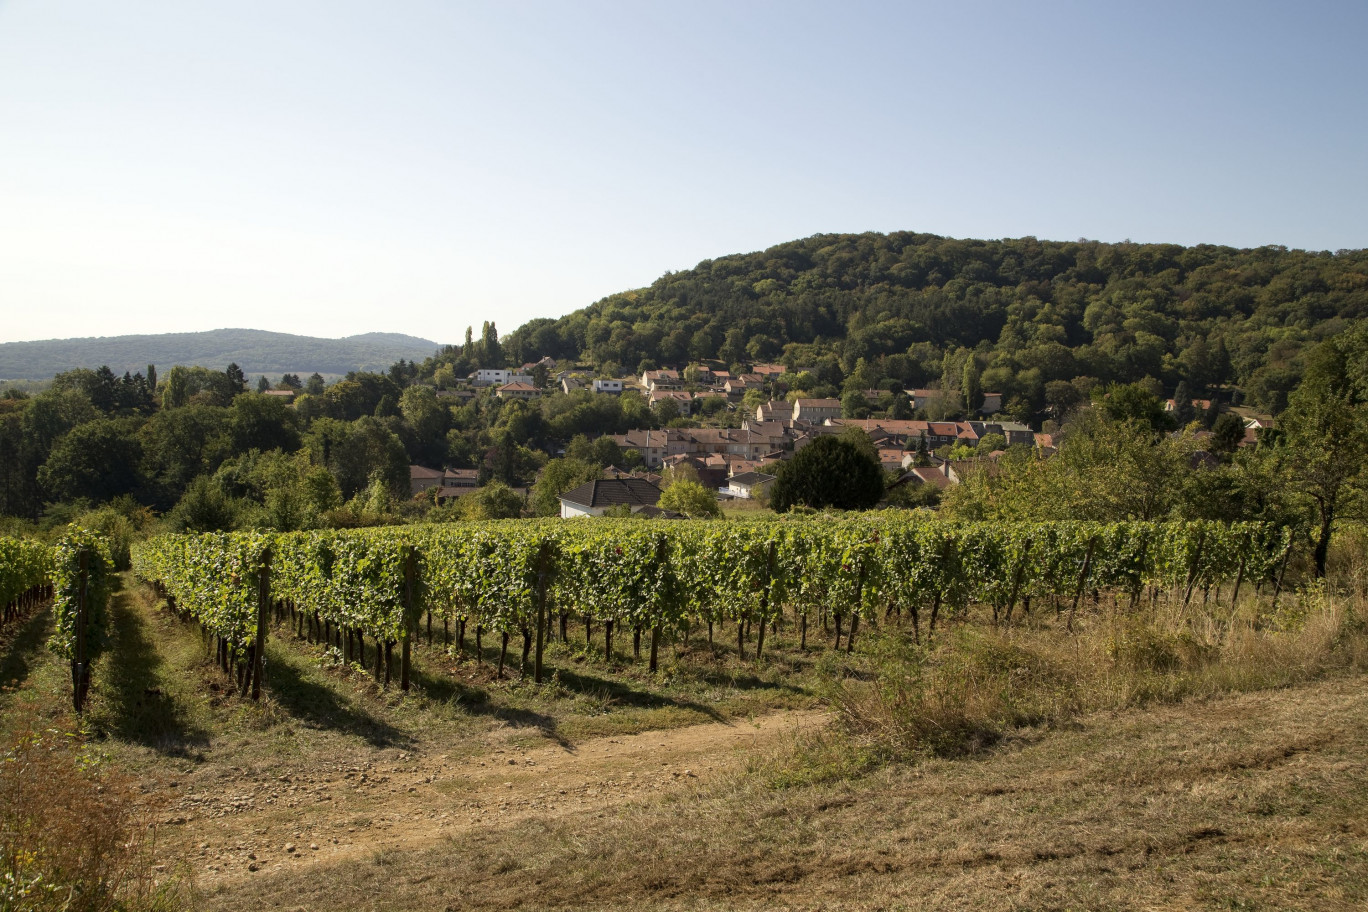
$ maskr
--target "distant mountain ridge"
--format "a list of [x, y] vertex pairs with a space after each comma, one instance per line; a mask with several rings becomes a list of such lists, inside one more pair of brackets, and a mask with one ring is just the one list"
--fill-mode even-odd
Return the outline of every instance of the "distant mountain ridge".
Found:
[[292, 373], [338, 375], [351, 371], [386, 370], [399, 359], [424, 360], [442, 347], [437, 342], [401, 334], [376, 332], [332, 339], [247, 329], [219, 329], [201, 332], [115, 336], [0, 343], [0, 379], [45, 380], [71, 368], [108, 366], [119, 375], [127, 371], [145, 371], [148, 364], [155, 364], [162, 373], [175, 364], [221, 369], [234, 362], [248, 375]]

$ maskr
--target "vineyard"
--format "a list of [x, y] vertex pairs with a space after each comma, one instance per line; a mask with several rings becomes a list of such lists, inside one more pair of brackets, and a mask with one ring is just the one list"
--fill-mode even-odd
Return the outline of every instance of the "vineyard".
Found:
[[860, 624], [893, 614], [909, 617], [915, 637], [932, 634], [941, 618], [961, 614], [974, 604], [990, 606], [994, 623], [1011, 624], [1014, 611], [1045, 599], [1070, 627], [1082, 598], [1106, 593], [1132, 611], [1163, 598], [1182, 602], [1229, 583], [1233, 600], [1242, 585], [1279, 587], [1292, 542], [1292, 531], [1257, 524], [1179, 523], [1050, 523], [1040, 524], [954, 523], [889, 512], [852, 517], [796, 517], [754, 523], [662, 522], [624, 519], [578, 523], [517, 521], [291, 533], [233, 533], [158, 537], [135, 548], [132, 568], [184, 617], [201, 623], [224, 671], [234, 675], [243, 692], [260, 692], [264, 638], [271, 623], [292, 622], [299, 633], [328, 644], [389, 682], [395, 646], [400, 647], [400, 683], [407, 688], [409, 646], [424, 627], [430, 643], [435, 618], [462, 648], [471, 631], [479, 654], [486, 634], [499, 637], [501, 675], [510, 639], [521, 640], [521, 661], [539, 680], [546, 637], [566, 639], [571, 621], [602, 632], [605, 653], [611, 653], [614, 631], [631, 631], [636, 656], [646, 633], [654, 671], [660, 642], [734, 624], [739, 654], [762, 655], [766, 630], [790, 615], [805, 647], [809, 616], [834, 621], [836, 645], [851, 648]]
[[114, 568], [107, 542], [96, 533], [72, 525], [54, 544], [48, 545], [31, 540], [0, 537], [0, 599], [4, 605], [3, 624], [19, 620], [50, 601], [55, 615], [55, 630], [49, 642], [50, 649], [71, 663], [73, 705], [79, 712], [83, 707], [90, 687], [90, 666], [100, 651]]

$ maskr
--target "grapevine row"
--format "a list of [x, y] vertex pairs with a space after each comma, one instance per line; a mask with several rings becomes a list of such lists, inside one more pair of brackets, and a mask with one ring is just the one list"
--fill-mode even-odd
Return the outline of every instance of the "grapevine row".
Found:
[[114, 564], [107, 541], [100, 534], [72, 525], [51, 546], [30, 540], [0, 537], [0, 597], [5, 607], [5, 622], [51, 598], [53, 607], [54, 631], [49, 641], [49, 649], [71, 662], [74, 706], [78, 712], [83, 708], [90, 682], [90, 665], [102, 647], [107, 607], [114, 574]]
[[31, 540], [0, 536], [0, 602], [3, 612], [0, 622], [6, 624], [20, 617], [48, 596], [49, 581], [51, 566], [51, 552], [47, 545]]
[[[1274, 579], [1290, 545], [1290, 531], [1254, 523], [955, 523], [892, 512], [854, 517], [801, 517], [742, 523], [630, 520], [516, 521], [290, 533], [242, 533], [158, 537], [134, 549], [134, 569], [216, 637], [225, 667], [248, 660], [260, 633], [263, 599], [351, 654], [370, 637], [379, 649], [407, 643], [422, 613], [484, 633], [522, 637], [524, 657], [547, 616], [576, 617], [620, 629], [658, 633], [729, 621], [764, 626], [788, 609], [805, 625], [809, 612], [824, 610], [855, 625], [879, 611], [908, 611], [914, 619], [962, 610], [973, 601], [1006, 615], [1033, 597], [1076, 602], [1085, 590], [1124, 593], [1135, 605], [1146, 587], [1175, 590], [1186, 600], [1195, 589], [1235, 580], [1237, 585]], [[269, 592], [263, 596], [261, 577], [269, 564]]]

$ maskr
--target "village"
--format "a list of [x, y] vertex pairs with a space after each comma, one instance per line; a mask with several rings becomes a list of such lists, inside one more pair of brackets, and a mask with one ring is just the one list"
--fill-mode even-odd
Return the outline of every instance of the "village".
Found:
[[[1008, 447], [1028, 447], [1045, 459], [1056, 453], [1056, 422], [1048, 421], [1040, 432], [1021, 422], [996, 418], [1004, 406], [1001, 392], [983, 391], [972, 418], [948, 400], [962, 396], [959, 390], [886, 388], [860, 390], [855, 407], [850, 396], [810, 398], [789, 390], [788, 380], [810, 371], [773, 363], [756, 363], [736, 373], [724, 368], [692, 363], [684, 368], [646, 369], [639, 375], [605, 378], [576, 367], [563, 367], [550, 357], [515, 368], [477, 370], [452, 388], [437, 390], [438, 399], [456, 406], [483, 396], [525, 401], [557, 396], [640, 395], [663, 426], [635, 428], [608, 436], [623, 455], [622, 465], [606, 466], [602, 479], [577, 486], [560, 497], [562, 519], [626, 511], [635, 515], [678, 517], [657, 507], [664, 472], [686, 471], [722, 501], [762, 501], [776, 467], [819, 437], [843, 435], [854, 427], [868, 436], [892, 491], [903, 485], [943, 490], [958, 484], [969, 472], [991, 471]], [[446, 503], [480, 489], [479, 469], [410, 465], [410, 496]], [[1273, 419], [1246, 409], [1231, 409], [1209, 399], [1191, 400], [1189, 414], [1201, 416], [1233, 415], [1242, 425], [1235, 447], [1254, 447], [1261, 431], [1274, 427]], [[958, 412], [962, 414], [951, 420], [895, 416]], [[1194, 430], [1196, 439], [1214, 443], [1212, 429]], [[1173, 414], [1180, 406], [1171, 398], [1164, 401], [1165, 412]]]

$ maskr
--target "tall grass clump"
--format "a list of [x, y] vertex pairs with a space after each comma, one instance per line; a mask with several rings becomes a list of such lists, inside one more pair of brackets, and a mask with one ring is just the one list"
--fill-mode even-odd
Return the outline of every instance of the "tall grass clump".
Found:
[[1236, 608], [1214, 604], [1202, 608], [1161, 603], [1133, 612], [1099, 610], [1071, 633], [1044, 618], [1020, 627], [995, 627], [971, 615], [931, 646], [917, 645], [901, 630], [883, 630], [874, 649], [874, 674], [866, 679], [846, 678], [834, 684], [832, 696], [844, 749], [888, 760], [926, 756], [953, 757], [983, 751], [1016, 727], [1057, 725], [1088, 712], [1290, 685], [1341, 671], [1368, 671], [1368, 614], [1362, 593], [1318, 581], [1283, 597], [1277, 606], [1267, 598], [1244, 598]]
[[148, 912], [181, 908], [182, 900], [178, 883], [157, 883], [153, 862], [153, 841], [145, 804], [131, 782], [91, 761], [74, 738], [57, 732], [24, 730], [11, 737], [0, 753], [0, 910], [34, 912], [102, 912], [109, 909]]

